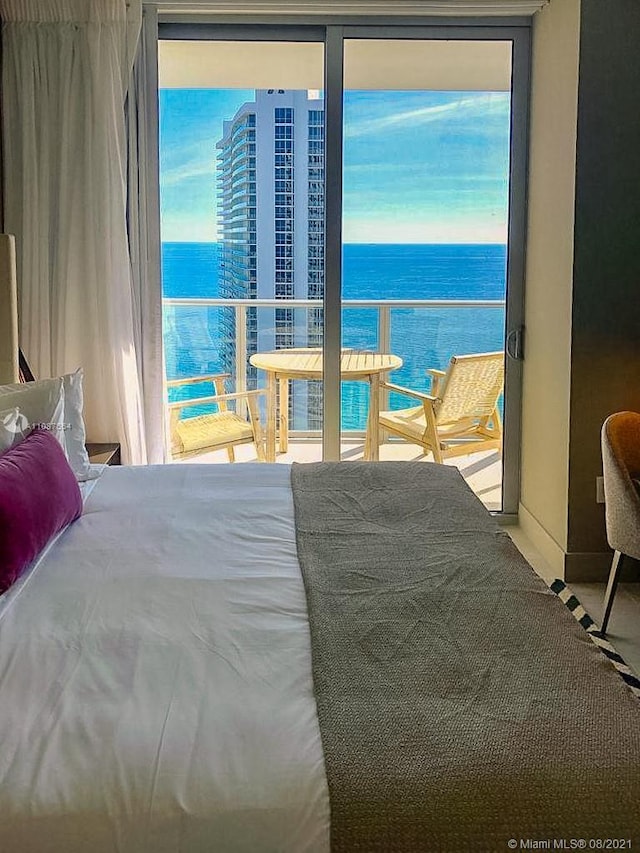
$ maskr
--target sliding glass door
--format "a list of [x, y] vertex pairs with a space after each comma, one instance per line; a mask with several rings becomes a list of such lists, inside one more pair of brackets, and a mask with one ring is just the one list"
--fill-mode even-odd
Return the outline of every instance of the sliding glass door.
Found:
[[[502, 509], [501, 428], [504, 408], [503, 393], [510, 162], [512, 47], [511, 41], [349, 38], [344, 41], [342, 347], [376, 351], [383, 379], [407, 389], [405, 394], [376, 388], [379, 381], [374, 373], [367, 382], [343, 382], [341, 421], [343, 456], [393, 460], [433, 458], [439, 451], [445, 463], [456, 464], [490, 510]], [[488, 396], [493, 396], [495, 411], [483, 420]], [[419, 395], [444, 395], [446, 400], [430, 402]], [[363, 446], [362, 433], [368, 428], [369, 444]]]
[[[517, 512], [528, 45], [527, 27], [367, 27], [303, 26], [270, 28], [227, 26], [166, 24], [160, 29], [161, 144], [166, 355], [169, 392], [173, 401], [211, 395], [212, 387], [174, 380], [220, 371], [230, 374], [231, 390], [264, 389], [259, 405], [270, 460], [291, 462], [321, 459], [432, 459], [444, 449], [490, 509]], [[480, 425], [481, 436], [463, 428], [434, 453], [428, 442], [411, 440], [384, 421], [396, 412], [424, 407], [425, 394], [436, 398], [433, 415], [437, 420], [444, 378], [453, 358], [464, 365], [469, 399], [481, 397], [477, 416], [449, 404], [446, 428]], [[494, 367], [479, 363], [476, 378], [469, 373], [473, 358], [496, 354], [501, 376], [486, 377]], [[215, 410], [207, 404], [181, 413], [183, 417]], [[384, 388], [388, 382], [405, 387], [414, 397]], [[233, 406], [241, 415], [247, 403], [239, 399]], [[491, 393], [496, 397], [494, 410], [487, 414]], [[484, 396], [478, 389], [483, 381], [491, 386]]]
[[[218, 426], [233, 430], [254, 399], [269, 462], [287, 456], [289, 435], [317, 435], [316, 448], [309, 446], [308, 458], [318, 458], [323, 416], [321, 391], [324, 269], [324, 170], [323, 47], [322, 42], [169, 40], [160, 45], [161, 184], [165, 347], [171, 418], [172, 457], [180, 461], [227, 461], [216, 432]], [[256, 458], [256, 441], [231, 451], [241, 459]], [[221, 393], [240, 395], [226, 401], [196, 402]], [[231, 414], [218, 418], [219, 403]]]

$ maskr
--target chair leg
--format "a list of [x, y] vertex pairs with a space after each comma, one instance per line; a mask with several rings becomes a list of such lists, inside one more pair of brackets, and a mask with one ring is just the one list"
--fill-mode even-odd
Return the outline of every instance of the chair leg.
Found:
[[613, 601], [616, 591], [620, 574], [624, 559], [624, 555], [619, 551], [616, 550], [614, 553], [607, 586], [604, 603], [604, 613], [602, 619], [601, 630], [603, 634], [606, 633], [607, 626], [611, 612]]
[[422, 440], [422, 445], [426, 453], [429, 449], [433, 452], [434, 462], [439, 464], [443, 464], [443, 457], [438, 434], [434, 408], [431, 403], [424, 401], [425, 425], [425, 431]]
[[257, 458], [259, 462], [266, 462], [266, 451], [263, 431], [260, 420], [258, 405], [254, 396], [250, 396], [248, 399], [249, 416], [253, 431], [254, 443], [256, 450]]
[[234, 448], [231, 446], [227, 448], [227, 451], [230, 464], [231, 463], [235, 462], [235, 455]]

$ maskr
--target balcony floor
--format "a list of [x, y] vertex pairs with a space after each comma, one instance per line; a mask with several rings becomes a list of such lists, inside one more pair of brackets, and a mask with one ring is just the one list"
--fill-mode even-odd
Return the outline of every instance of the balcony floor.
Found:
[[[447, 460], [445, 464], [452, 465], [458, 468], [468, 484], [488, 509], [496, 511], [501, 509], [501, 488], [502, 468], [501, 459], [497, 451], [486, 451]], [[322, 446], [319, 441], [296, 439], [289, 441], [288, 453], [277, 455], [277, 463], [289, 463], [296, 462], [305, 463], [322, 461]], [[425, 457], [416, 446], [400, 441], [383, 444], [380, 449], [380, 460], [385, 461], [415, 461], [424, 460], [428, 463], [432, 457]], [[173, 464], [229, 464], [227, 452], [223, 450], [205, 454]], [[362, 439], [344, 440], [341, 446], [341, 460], [352, 461], [362, 459], [363, 453]], [[253, 445], [243, 445], [235, 448], [236, 462], [257, 461]]]

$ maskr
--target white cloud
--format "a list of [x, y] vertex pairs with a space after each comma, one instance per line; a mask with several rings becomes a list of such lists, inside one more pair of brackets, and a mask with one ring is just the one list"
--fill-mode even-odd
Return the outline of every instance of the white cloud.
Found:
[[454, 113], [458, 116], [465, 115], [479, 114], [485, 119], [490, 114], [500, 114], [509, 109], [509, 95], [501, 93], [484, 93], [478, 96], [468, 97], [462, 97], [447, 103], [410, 110], [406, 110], [377, 118], [347, 124], [345, 131], [345, 137], [357, 137], [400, 125], [404, 127], [416, 126], [440, 121]]
[[345, 183], [347, 187], [347, 192], [353, 191], [348, 183], [350, 175], [357, 179], [362, 176], [369, 177], [374, 181], [381, 184], [380, 175], [386, 180], [392, 180], [396, 182], [403, 179], [409, 179], [414, 187], [417, 178], [426, 176], [425, 180], [428, 185], [435, 185], [442, 184], [447, 189], [454, 188], [458, 185], [491, 184], [502, 187], [508, 179], [505, 175], [503, 170], [495, 169], [495, 174], [491, 174], [452, 172], [441, 174], [430, 172], [426, 174], [426, 164], [422, 173], [415, 163], [395, 163], [387, 162], [371, 162], [363, 164], [344, 164]]
[[216, 152], [214, 144], [207, 140], [184, 145], [174, 144], [170, 146], [165, 143], [161, 145], [162, 159], [160, 173], [161, 184], [166, 187], [174, 186], [186, 180], [208, 176], [213, 184], [216, 174]]
[[171, 169], [162, 169], [160, 181], [163, 187], [174, 186], [184, 181], [195, 178], [206, 177], [210, 179], [212, 186], [215, 186], [215, 165], [194, 159]]
[[215, 221], [207, 219], [197, 214], [191, 216], [178, 213], [168, 214], [163, 212], [162, 219], [162, 242], [215, 242], [219, 239]]
[[381, 219], [346, 218], [344, 224], [344, 243], [379, 243], [402, 244], [436, 243], [453, 244], [507, 244], [507, 222], [495, 220], [491, 222], [483, 221], [442, 221], [424, 220], [400, 221], [396, 219]]

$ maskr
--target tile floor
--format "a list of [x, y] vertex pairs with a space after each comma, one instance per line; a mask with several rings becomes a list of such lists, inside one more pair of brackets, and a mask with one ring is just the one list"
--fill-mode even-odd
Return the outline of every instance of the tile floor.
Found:
[[[626, 583], [619, 586], [616, 594], [607, 633], [608, 638], [628, 664], [640, 677], [640, 583]], [[599, 623], [602, 615], [605, 587], [605, 583], [572, 583], [568, 584], [592, 618]]]
[[[640, 583], [624, 583], [619, 585], [615, 598], [608, 628], [608, 638], [630, 667], [640, 676]], [[606, 583], [590, 583], [570, 582], [569, 586], [594, 621], [599, 624], [602, 616]], [[557, 575], [550, 569], [541, 556], [518, 527], [514, 526], [506, 528], [518, 548], [535, 570], [544, 578], [553, 578]]]

